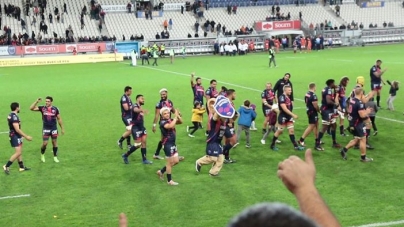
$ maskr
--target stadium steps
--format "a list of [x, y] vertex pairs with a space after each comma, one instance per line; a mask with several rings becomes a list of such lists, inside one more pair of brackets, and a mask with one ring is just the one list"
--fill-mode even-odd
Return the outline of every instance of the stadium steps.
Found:
[[337, 16], [336, 13], [337, 12], [333, 10], [332, 6], [328, 5], [324, 6], [325, 10], [330, 13], [330, 14], [341, 26], [342, 24], [346, 25], [348, 24], [347, 21], [346, 21], [342, 18]]

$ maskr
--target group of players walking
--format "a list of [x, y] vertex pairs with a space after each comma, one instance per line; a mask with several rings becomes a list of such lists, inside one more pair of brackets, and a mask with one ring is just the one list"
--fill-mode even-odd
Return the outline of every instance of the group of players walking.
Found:
[[[265, 119], [263, 125], [263, 131], [266, 135], [261, 142], [265, 145], [265, 138], [272, 130], [274, 134], [270, 146], [271, 149], [277, 151], [276, 143], [281, 143], [278, 139], [286, 127], [289, 137], [295, 150], [304, 150], [306, 138], [312, 131], [315, 137], [315, 150], [324, 151], [322, 139], [326, 133], [331, 134], [333, 148], [340, 148], [341, 155], [346, 161], [348, 149], [355, 146], [361, 150], [361, 162], [368, 162], [374, 160], [366, 156], [366, 148], [372, 148], [367, 142], [374, 119], [370, 120], [369, 116], [374, 110], [366, 105], [375, 95], [379, 106], [381, 88], [383, 83], [382, 76], [385, 71], [380, 70], [381, 61], [377, 61], [370, 71], [372, 91], [365, 95], [363, 87], [365, 82], [363, 77], [358, 77], [354, 88], [350, 95], [346, 96], [346, 91], [349, 81], [349, 77], [343, 77], [338, 84], [332, 79], [326, 80], [326, 87], [321, 90], [321, 100], [317, 99], [315, 83], [309, 83], [309, 90], [305, 95], [306, 111], [309, 124], [300, 139], [296, 140], [294, 133], [294, 122], [298, 117], [293, 111], [294, 96], [292, 84], [290, 80], [291, 76], [288, 72], [277, 82], [273, 88], [271, 83], [267, 83], [266, 88], [261, 94], [262, 102], [262, 108]], [[229, 151], [238, 144], [235, 133], [234, 126], [238, 114], [235, 110], [233, 102], [236, 97], [235, 89], [227, 89], [217, 90], [217, 80], [211, 80], [209, 88], [205, 90], [202, 84], [202, 79], [191, 74], [191, 86], [193, 94], [193, 104], [199, 108], [205, 103], [205, 110], [208, 116], [206, 132], [207, 138], [206, 155], [196, 161], [195, 168], [199, 173], [203, 165], [214, 163], [209, 173], [212, 177], [218, 175], [224, 163], [236, 163], [230, 157]], [[174, 108], [174, 104], [168, 97], [167, 88], [159, 91], [161, 98], [155, 108], [155, 115], [152, 131], [156, 132], [158, 126], [161, 132], [161, 139], [153, 156], [154, 159], [163, 159], [160, 155], [160, 150], [163, 149], [167, 160], [166, 165], [156, 172], [161, 179], [167, 174], [167, 184], [172, 185], [179, 185], [172, 178], [172, 167], [185, 158], [178, 155], [175, 126], [184, 122], [180, 112]], [[123, 148], [122, 144], [125, 139], [128, 145], [128, 151], [122, 155], [123, 160], [127, 165], [129, 155], [141, 146], [143, 164], [152, 164], [146, 158], [146, 132], [143, 116], [149, 112], [143, 109], [144, 99], [142, 95], [136, 95], [136, 103], [132, 103], [130, 96], [132, 91], [132, 87], [125, 87], [125, 93], [121, 99], [122, 117], [127, 129], [118, 142], [119, 147]], [[337, 143], [336, 133], [338, 117], [340, 125], [340, 136], [346, 136], [345, 131], [347, 130], [353, 134], [354, 138], [344, 147]], [[226, 117], [218, 111], [217, 105], [226, 105], [218, 109], [225, 109], [236, 112], [230, 117]], [[348, 118], [349, 128], [344, 128], [344, 118]], [[202, 125], [194, 121], [194, 128], [202, 128]], [[319, 126], [319, 116], [321, 116], [321, 130]], [[131, 134], [135, 142], [131, 145]], [[224, 137], [225, 143], [221, 145]]]

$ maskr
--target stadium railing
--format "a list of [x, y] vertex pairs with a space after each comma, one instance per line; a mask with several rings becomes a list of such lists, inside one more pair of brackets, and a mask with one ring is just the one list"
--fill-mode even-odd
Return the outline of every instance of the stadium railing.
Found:
[[[219, 1], [210, 1], [209, 6], [210, 7], [218, 8], [222, 7], [225, 8], [230, 4], [231, 6], [235, 5], [239, 7], [259, 6], [263, 6], [284, 5], [296, 5], [296, 0], [262, 0], [254, 1], [238, 0], [235, 0], [231, 1], [223, 1], [225, 2]], [[319, 2], [316, 0], [299, 0], [299, 5], [311, 4], [315, 4]]]
[[387, 43], [391, 43], [404, 42], [404, 27], [392, 27], [394, 28], [369, 29], [362, 30], [361, 38], [363, 42], [363, 43], [368, 44]]

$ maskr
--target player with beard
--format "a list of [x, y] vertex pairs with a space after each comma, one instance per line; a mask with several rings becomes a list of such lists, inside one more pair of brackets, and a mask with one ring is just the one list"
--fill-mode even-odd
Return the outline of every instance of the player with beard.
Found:
[[172, 169], [179, 161], [178, 152], [176, 144], [176, 132], [175, 125], [182, 124], [182, 120], [179, 114], [178, 110], [175, 110], [175, 119], [170, 119], [171, 111], [168, 107], [163, 107], [160, 111], [162, 118], [160, 122], [160, 129], [162, 133], [163, 137], [163, 144], [164, 150], [166, 157], [167, 163], [162, 169], [157, 171], [157, 175], [159, 176], [161, 180], [164, 180], [164, 173], [167, 173], [167, 183], [174, 186], [179, 184], [172, 180]]
[[338, 105], [338, 112], [340, 116], [340, 125], [339, 127], [341, 136], [347, 136], [344, 132], [344, 122], [346, 111], [346, 88], [349, 82], [349, 78], [347, 77], [343, 77], [340, 82], [335, 91], [336, 94], [335, 99], [336, 105]]
[[[195, 73], [191, 73], [191, 86], [194, 98], [193, 101], [194, 106], [196, 102], [199, 102], [202, 107], [204, 102], [203, 100], [205, 93], [204, 87], [202, 85], [202, 79], [199, 77], [196, 78], [194, 82], [194, 79]], [[199, 128], [202, 128], [202, 126], [200, 122], [199, 124]]]
[[360, 161], [365, 162], [370, 162], [374, 160], [366, 156], [366, 134], [364, 122], [368, 117], [368, 114], [373, 110], [370, 108], [366, 109], [364, 104], [361, 100], [363, 97], [363, 91], [361, 86], [356, 86], [354, 92], [355, 96], [349, 100], [348, 117], [350, 124], [349, 131], [354, 135], [354, 139], [349, 142], [345, 147], [340, 150], [341, 155], [344, 160], [347, 160], [347, 155], [348, 149], [354, 146], [359, 142], [359, 146], [361, 154], [361, 158]]
[[[132, 87], [128, 86], [127, 85], [124, 89], [124, 93], [121, 98], [120, 103], [121, 108], [122, 120], [126, 128], [132, 124], [132, 102], [130, 96], [132, 93]], [[130, 130], [126, 130], [118, 141], [117, 143], [120, 148], [123, 149], [122, 143], [126, 138], [126, 140], [128, 148], [129, 150], [131, 146], [131, 132]]]
[[326, 81], [327, 88], [326, 86], [322, 91], [321, 109], [322, 121], [322, 128], [320, 132], [319, 133], [318, 138], [316, 142], [316, 146], [320, 146], [321, 140], [324, 134], [327, 130], [330, 126], [331, 128], [331, 134], [333, 142], [333, 143], [332, 147], [336, 148], [340, 148], [341, 147], [336, 141], [336, 125], [337, 109], [339, 106], [335, 101], [335, 90], [336, 86], [335, 84], [335, 80], [331, 79], [330, 79]]
[[[230, 150], [238, 145], [237, 138], [235, 131], [234, 125], [238, 117], [238, 113], [236, 111], [233, 117], [233, 118], [228, 119], [225, 131], [225, 145], [223, 148], [223, 154], [225, 158], [224, 163], [227, 164], [235, 163], [237, 161], [235, 160], [230, 159]], [[228, 89], [226, 92], [226, 97], [230, 100], [231, 104], [231, 105], [235, 110], [235, 106], [233, 101], [236, 99], [236, 93], [234, 89]]]
[[149, 113], [149, 112], [141, 107], [144, 105], [144, 99], [143, 95], [140, 94], [136, 96], [136, 103], [133, 105], [132, 110], [132, 125], [128, 126], [127, 130], [131, 130], [132, 135], [135, 141], [134, 140], [134, 145], [129, 149], [127, 153], [121, 155], [125, 164], [129, 164], [128, 157], [139, 148], [141, 147], [142, 160], [143, 164], [152, 164], [152, 162], [148, 160], [147, 161], [146, 154], [147, 154], [146, 145], [147, 134], [146, 129], [144, 125], [144, 115]]
[[[365, 83], [365, 81], [364, 77], [360, 76], [358, 76], [356, 82], [357, 82], [356, 86], [358, 86], [362, 88], [362, 91], [361, 102], [365, 104], [365, 108], [366, 107], [366, 103], [369, 102], [370, 98], [371, 100], [377, 92], [374, 90], [369, 93], [366, 96], [363, 88]], [[364, 120], [364, 124], [366, 128], [366, 148], [369, 149], [373, 149], [375, 148], [371, 146], [369, 142], [369, 138], [372, 124], [370, 119], [369, 117], [365, 119]], [[354, 88], [350, 95], [349, 100], [355, 97], [355, 88]], [[347, 104], [347, 108], [349, 108], [350, 103], [348, 100]], [[359, 145], [357, 145], [356, 144], [355, 149], [359, 149]]]
[[265, 119], [263, 125], [262, 133], [265, 134], [267, 129], [268, 121], [268, 116], [272, 110], [272, 105], [275, 103], [277, 103], [277, 97], [275, 96], [275, 92], [272, 88], [272, 85], [269, 81], [266, 85], [266, 89], [261, 93], [262, 104], [262, 108]]
[[203, 103], [204, 103], [203, 99], [205, 95], [204, 87], [202, 85], [202, 79], [199, 77], [198, 77], [195, 79], [194, 80], [195, 73], [192, 73], [191, 76], [191, 86], [194, 98], [193, 100], [193, 104], [195, 104], [195, 102], [199, 102], [203, 107]]
[[291, 81], [290, 82], [291, 74], [289, 73], [285, 73], [284, 77], [278, 80], [275, 85], [273, 89], [273, 90], [276, 94], [276, 98], [277, 97], [279, 101], [279, 98], [282, 94], [283, 96], [284, 91], [283, 87], [285, 86], [289, 86], [291, 89], [291, 93], [289, 97], [293, 105], [294, 98], [293, 93], [293, 87]]
[[[161, 118], [160, 111], [163, 107], [168, 107], [171, 111], [171, 113], [175, 113], [175, 111], [174, 106], [172, 101], [168, 99], [168, 92], [166, 88], [164, 88], [159, 91], [161, 97], [160, 101], [156, 104], [155, 112], [155, 116], [153, 122], [153, 126], [152, 130], [154, 134], [156, 131], [156, 127], [157, 121], [161, 122]], [[158, 159], [160, 160], [165, 159], [159, 155], [163, 146], [163, 135], [161, 135], [161, 139], [158, 144], [156, 151], [153, 157], [154, 159]], [[179, 158], [181, 162], [185, 158], [181, 156]]]
[[287, 128], [289, 133], [289, 137], [293, 145], [295, 150], [302, 150], [305, 148], [300, 146], [299, 146], [295, 139], [294, 130], [294, 119], [298, 119], [298, 116], [293, 113], [293, 105], [292, 101], [290, 97], [292, 92], [292, 90], [290, 86], [287, 85], [283, 87], [284, 91], [284, 93], [278, 97], [279, 104], [279, 108], [280, 112], [278, 116], [278, 123], [279, 125], [277, 130], [274, 134], [270, 148], [275, 151], [276, 151], [280, 150], [275, 146], [275, 144], [278, 139], [278, 138], [282, 133], [285, 127]]
[[381, 66], [382, 62], [381, 60], [377, 60], [375, 66], [374, 64], [370, 70], [371, 87], [371, 91], [376, 91], [377, 94], [376, 99], [377, 103], [377, 107], [380, 108], [380, 92], [382, 88], [382, 83], [385, 84], [385, 83], [382, 78], [382, 75], [386, 72], [387, 68], [383, 70], [381, 70]]
[[10, 171], [9, 167], [12, 165], [15, 160], [18, 160], [19, 167], [19, 171], [21, 172], [26, 170], [30, 170], [31, 169], [23, 165], [22, 152], [23, 138], [27, 139], [28, 141], [32, 141], [32, 137], [25, 134], [21, 129], [21, 125], [20, 120], [18, 114], [20, 112], [20, 108], [19, 103], [14, 102], [10, 104], [11, 112], [8, 116], [9, 136], [10, 143], [13, 148], [15, 149], [15, 153], [11, 156], [8, 162], [3, 167], [4, 172], [8, 175]]
[[64, 129], [62, 119], [60, 115], [60, 112], [58, 108], [52, 105], [53, 98], [48, 95], [45, 99], [45, 106], [36, 106], [42, 100], [39, 97], [30, 107], [30, 111], [36, 111], [41, 112], [43, 124], [42, 134], [43, 136], [43, 142], [41, 148], [41, 161], [45, 163], [45, 157], [44, 155], [48, 142], [50, 136], [52, 139], [54, 162], [59, 163], [58, 156], [57, 158], [58, 152], [58, 145], [57, 141], [58, 133], [57, 125], [58, 123], [61, 129], [62, 135], [64, 134]]
[[[320, 112], [320, 109], [318, 105], [318, 99], [315, 93], [316, 89], [316, 87], [315, 83], [310, 83], [309, 86], [309, 90], [306, 94], [305, 96], [306, 110], [307, 115], [309, 124], [299, 141], [300, 146], [305, 146], [304, 141], [307, 136], [312, 132], [313, 132], [315, 137], [315, 141], [317, 142], [318, 136], [318, 112]], [[315, 149], [319, 151], [323, 151], [324, 149], [319, 145], [321, 144], [315, 144]]]
[[[206, 107], [208, 118], [210, 114], [209, 110], [209, 107], [207, 103], [208, 103], [211, 98], [216, 98], [219, 94], [219, 93], [216, 88], [217, 84], [217, 81], [213, 79], [213, 80], [210, 81], [210, 87], [205, 91]], [[207, 128], [205, 134], [207, 137], [210, 129], [210, 120], [208, 120], [207, 123]]]

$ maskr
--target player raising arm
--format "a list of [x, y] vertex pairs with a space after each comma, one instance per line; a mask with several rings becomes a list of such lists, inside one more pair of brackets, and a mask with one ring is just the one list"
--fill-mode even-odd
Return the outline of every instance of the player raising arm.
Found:
[[53, 150], [54, 158], [54, 162], [58, 163], [59, 161], [57, 156], [58, 154], [58, 145], [57, 141], [58, 133], [57, 125], [58, 123], [61, 129], [62, 135], [65, 133], [63, 124], [59, 109], [55, 106], [52, 106], [53, 98], [48, 95], [45, 99], [45, 106], [36, 106], [43, 100], [39, 97], [30, 107], [30, 111], [36, 111], [41, 112], [42, 116], [43, 126], [42, 132], [43, 136], [43, 142], [41, 148], [41, 161], [45, 163], [45, 156], [44, 156], [48, 143], [49, 137], [53, 138], [52, 139]]

